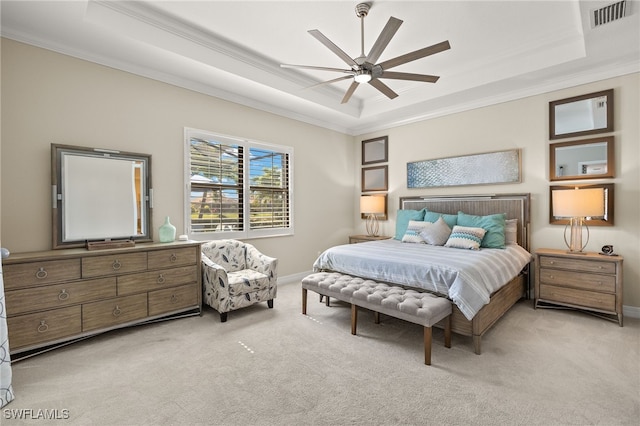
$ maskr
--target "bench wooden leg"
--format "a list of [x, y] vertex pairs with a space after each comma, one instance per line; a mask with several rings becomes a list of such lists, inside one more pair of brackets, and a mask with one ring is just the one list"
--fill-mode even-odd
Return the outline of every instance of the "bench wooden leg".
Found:
[[307, 290], [306, 288], [302, 288], [302, 314], [306, 315], [307, 307]]
[[445, 347], [450, 348], [451, 348], [451, 339], [452, 319], [452, 315], [449, 315], [445, 320], [445, 327], [444, 331], [445, 343]]
[[374, 311], [374, 322], [375, 324], [379, 324], [380, 322], [380, 313]]
[[424, 329], [424, 346], [425, 364], [427, 365], [431, 365], [431, 360], [432, 332], [432, 328], [430, 327], [425, 326]]
[[355, 304], [351, 304], [351, 333], [352, 335], [356, 335], [357, 323], [357, 319], [358, 309], [356, 305]]

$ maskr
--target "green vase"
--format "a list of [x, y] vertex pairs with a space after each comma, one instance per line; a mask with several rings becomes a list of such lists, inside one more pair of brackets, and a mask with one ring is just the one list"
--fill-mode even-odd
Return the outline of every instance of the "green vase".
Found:
[[176, 227], [170, 223], [170, 218], [167, 216], [163, 225], [159, 229], [159, 238], [160, 242], [173, 242], [175, 239], [176, 231]]

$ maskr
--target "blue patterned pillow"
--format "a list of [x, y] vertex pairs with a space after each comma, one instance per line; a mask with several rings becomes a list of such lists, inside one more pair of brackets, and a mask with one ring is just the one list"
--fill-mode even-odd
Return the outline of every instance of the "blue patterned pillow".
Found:
[[445, 243], [445, 247], [459, 248], [475, 250], [479, 250], [481, 242], [486, 232], [483, 228], [469, 227], [456, 225], [454, 226], [447, 242]]
[[415, 243], [425, 243], [425, 241], [421, 235], [422, 232], [428, 227], [432, 226], [433, 224], [429, 222], [411, 220], [408, 224], [406, 232], [402, 238], [402, 242]]

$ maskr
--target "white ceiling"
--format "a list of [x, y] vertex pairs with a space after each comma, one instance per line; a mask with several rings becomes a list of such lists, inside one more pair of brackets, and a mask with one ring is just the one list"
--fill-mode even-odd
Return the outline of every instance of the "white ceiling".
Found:
[[616, 2], [571, 0], [539, 1], [368, 1], [372, 7], [363, 24], [366, 54], [391, 15], [404, 21], [378, 62], [447, 40], [452, 49], [397, 67], [393, 71], [439, 75], [437, 84], [384, 79], [399, 96], [392, 101], [368, 84], [361, 84], [347, 105], [340, 103], [349, 81], [307, 89], [310, 85], [342, 75], [329, 72], [280, 68], [281, 63], [346, 68], [344, 61], [306, 32], [316, 28], [353, 58], [360, 55], [360, 21], [355, 12], [356, 1], [126, 1], [1, 1], [0, 11], [3, 36], [296, 119], [354, 135], [612, 77], [640, 71], [640, 1], [627, 0], [627, 17], [594, 29], [591, 25], [591, 10]]

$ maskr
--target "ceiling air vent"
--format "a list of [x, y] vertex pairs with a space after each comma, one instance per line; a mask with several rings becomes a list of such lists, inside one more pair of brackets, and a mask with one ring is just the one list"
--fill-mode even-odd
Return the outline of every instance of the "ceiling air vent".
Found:
[[620, 19], [626, 16], [627, 12], [627, 0], [622, 0], [592, 11], [592, 27], [595, 28], [616, 20]]

